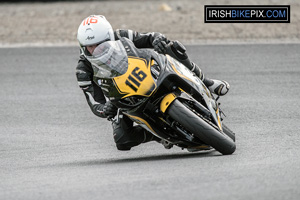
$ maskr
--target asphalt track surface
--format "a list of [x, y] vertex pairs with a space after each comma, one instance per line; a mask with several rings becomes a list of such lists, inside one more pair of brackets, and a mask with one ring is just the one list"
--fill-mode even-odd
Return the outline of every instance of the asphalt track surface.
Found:
[[193, 60], [200, 65], [207, 76], [228, 81], [231, 85], [231, 91], [219, 100], [227, 118], [223, 121], [236, 132], [237, 151], [232, 155], [224, 156], [215, 151], [198, 153], [192, 153], [176, 148], [167, 151], [161, 144], [153, 142], [138, 146], [127, 152], [118, 151], [114, 145], [110, 123], [104, 119], [100, 119], [92, 114], [81, 91], [78, 87], [75, 75], [75, 68], [79, 52], [78, 48], [65, 47], [55, 48], [16, 48], [0, 49], [1, 68], [0, 77], [0, 199], [28, 199], [32, 200], [47, 199], [137, 199], [241, 199], [245, 200], [256, 199], [288, 200], [300, 198], [300, 115], [299, 108], [300, 88], [300, 44], [262, 44], [260, 45], [188, 46], [188, 52]]

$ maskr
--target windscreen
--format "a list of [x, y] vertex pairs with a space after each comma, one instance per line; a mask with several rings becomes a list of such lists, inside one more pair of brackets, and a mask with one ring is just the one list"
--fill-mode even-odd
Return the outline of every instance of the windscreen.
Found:
[[98, 77], [99, 78], [112, 78], [123, 74], [127, 72], [128, 66], [128, 59], [126, 51], [121, 41], [108, 41], [98, 45], [95, 49], [92, 55], [93, 56], [89, 56], [85, 55], [87, 59], [91, 62], [94, 72], [94, 76]]

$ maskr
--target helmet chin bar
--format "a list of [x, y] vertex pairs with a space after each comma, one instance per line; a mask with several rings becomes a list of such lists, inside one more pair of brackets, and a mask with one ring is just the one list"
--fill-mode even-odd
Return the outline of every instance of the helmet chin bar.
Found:
[[81, 46], [83, 45], [79, 44], [81, 52], [81, 54], [82, 54], [86, 57], [87, 56], [91, 56], [89, 52], [87, 50], [86, 46]]

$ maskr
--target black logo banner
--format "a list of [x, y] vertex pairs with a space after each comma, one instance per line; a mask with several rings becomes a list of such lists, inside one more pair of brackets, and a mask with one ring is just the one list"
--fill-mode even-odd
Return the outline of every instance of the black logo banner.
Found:
[[269, 6], [261, 5], [204, 5], [204, 11], [205, 17], [204, 19], [205, 23], [290, 23], [290, 5], [273, 5]]

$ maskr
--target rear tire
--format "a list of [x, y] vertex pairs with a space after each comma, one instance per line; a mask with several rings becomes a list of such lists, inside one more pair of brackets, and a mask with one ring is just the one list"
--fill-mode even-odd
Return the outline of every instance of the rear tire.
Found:
[[180, 101], [176, 99], [172, 103], [168, 109], [167, 112], [172, 118], [180, 124], [206, 144], [211, 146], [224, 155], [232, 154], [236, 150], [236, 146], [234, 142], [230, 137], [223, 133], [219, 131], [215, 128], [202, 119], [193, 112], [183, 105]]

